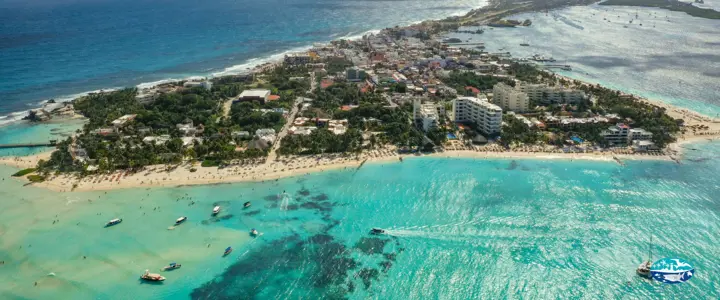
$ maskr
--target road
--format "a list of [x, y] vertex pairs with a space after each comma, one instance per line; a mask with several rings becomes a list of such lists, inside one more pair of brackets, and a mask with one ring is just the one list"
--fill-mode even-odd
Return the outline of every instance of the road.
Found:
[[293, 104], [291, 111], [286, 119], [286, 123], [278, 134], [275, 141], [272, 146], [269, 152], [266, 160], [266, 164], [270, 164], [275, 160], [277, 156], [276, 152], [279, 148], [282, 140], [287, 134], [288, 129], [292, 126], [295, 117], [299, 110], [299, 104], [302, 103], [303, 99], [302, 97], [298, 97]]

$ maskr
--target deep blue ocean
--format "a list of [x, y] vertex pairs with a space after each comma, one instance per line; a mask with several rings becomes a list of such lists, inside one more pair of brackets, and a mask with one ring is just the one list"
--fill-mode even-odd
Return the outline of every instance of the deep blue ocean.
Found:
[[433, 1], [427, 0], [389, 1], [375, 0], [334, 1], [326, 0], [217, 0], [203, 1], [181, 0], [78, 0], [74, 1], [56, 0], [23, 1], [1, 0], [0, 8], [0, 116], [34, 107], [38, 102], [52, 98], [69, 98], [78, 93], [102, 89], [131, 86], [167, 79], [237, 73], [272, 55], [341, 37], [361, 36], [366, 31], [464, 13], [486, 2], [478, 0]]

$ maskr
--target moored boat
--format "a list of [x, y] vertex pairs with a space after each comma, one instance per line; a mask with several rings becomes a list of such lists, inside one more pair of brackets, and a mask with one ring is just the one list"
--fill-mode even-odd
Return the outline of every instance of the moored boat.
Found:
[[172, 262], [167, 266], [163, 267], [162, 271], [167, 271], [177, 269], [181, 267], [181, 264], [178, 264], [174, 262]]
[[217, 215], [220, 211], [221, 207], [220, 209], [220, 206], [216, 206], [213, 208], [212, 215]]
[[116, 225], [122, 222], [122, 219], [120, 218], [115, 218], [106, 223], [105, 227], [108, 227]]
[[149, 273], [149, 270], [146, 270], [145, 273], [142, 274], [140, 278], [144, 280], [151, 281], [164, 281], [165, 279], [165, 277], [164, 277], [159, 274]]
[[233, 251], [232, 247], [227, 247], [224, 252], [223, 256], [227, 256], [229, 254]]
[[244, 208], [247, 208], [251, 206], [251, 202], [249, 201], [248, 201], [244, 203]]
[[650, 269], [652, 265], [652, 262], [649, 260], [639, 265], [636, 271], [637, 274], [642, 277], [649, 278], [651, 277], [650, 273]]
[[186, 221], [187, 219], [188, 218], [184, 216], [179, 218], [178, 218], [175, 223], [175, 225], [178, 225]]

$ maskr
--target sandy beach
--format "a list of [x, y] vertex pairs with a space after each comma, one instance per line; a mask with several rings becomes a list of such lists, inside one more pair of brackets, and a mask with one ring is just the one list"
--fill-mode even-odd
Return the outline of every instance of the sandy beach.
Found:
[[[421, 157], [489, 159], [529, 159], [548, 160], [552, 159], [605, 161], [609, 162], [627, 160], [661, 160], [670, 161], [674, 158], [668, 155], [630, 154], [607, 152], [574, 153], [554, 152], [534, 152], [527, 149], [523, 151], [501, 151], [497, 146], [470, 147], [436, 153], [419, 155], [410, 154], [400, 155], [392, 148], [368, 151], [358, 155], [327, 154], [323, 155], [282, 157], [278, 160], [268, 163], [242, 163], [221, 168], [215, 167], [200, 167], [198, 163], [186, 163], [176, 166], [160, 165], [150, 166], [137, 173], [119, 171], [114, 173], [93, 175], [82, 178], [71, 175], [53, 175], [44, 182], [34, 185], [60, 192], [110, 190], [115, 189], [141, 188], [212, 184], [236, 182], [258, 182], [338, 169], [357, 168], [364, 163], [399, 163], [403, 160]], [[48, 159], [50, 152], [26, 157], [10, 157], [0, 158], [0, 163], [19, 168], [33, 167], [41, 159]]]

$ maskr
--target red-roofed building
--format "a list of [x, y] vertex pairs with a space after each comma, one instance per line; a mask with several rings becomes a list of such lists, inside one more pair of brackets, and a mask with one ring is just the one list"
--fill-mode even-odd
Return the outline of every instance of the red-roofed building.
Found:
[[372, 61], [375, 62], [380, 62], [385, 61], [386, 58], [384, 54], [382, 53], [375, 53], [371, 58]]
[[323, 79], [320, 84], [321, 88], [324, 89], [325, 89], [333, 85], [334, 83], [334, 81], [330, 79]]
[[280, 99], [280, 96], [278, 95], [272, 95], [268, 96], [267, 100], [270, 101], [276, 101]]
[[480, 90], [474, 87], [470, 86], [466, 86], [465, 89], [468, 92], [472, 93], [472, 96], [475, 96], [481, 92]]

